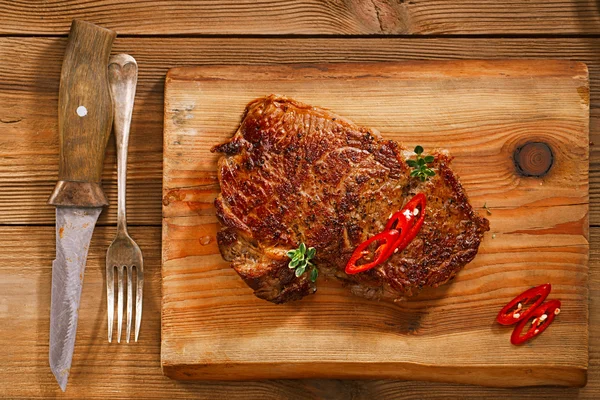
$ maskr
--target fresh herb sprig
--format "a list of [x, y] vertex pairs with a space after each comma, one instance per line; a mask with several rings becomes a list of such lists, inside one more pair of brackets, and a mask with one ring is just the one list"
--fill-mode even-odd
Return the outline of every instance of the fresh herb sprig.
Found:
[[304, 274], [307, 269], [310, 269], [310, 281], [315, 282], [318, 276], [318, 272], [317, 267], [309, 261], [314, 258], [316, 254], [316, 249], [312, 247], [307, 248], [305, 244], [301, 243], [298, 249], [288, 250], [287, 255], [291, 260], [287, 266], [291, 269], [295, 269], [295, 274], [297, 278]]
[[422, 182], [426, 181], [430, 177], [436, 175], [434, 171], [427, 166], [434, 161], [434, 156], [428, 155], [423, 157], [422, 154], [424, 150], [422, 146], [418, 145], [414, 148], [414, 152], [417, 156], [415, 161], [411, 159], [407, 160], [407, 164], [414, 169], [410, 174], [411, 177], [418, 177]]

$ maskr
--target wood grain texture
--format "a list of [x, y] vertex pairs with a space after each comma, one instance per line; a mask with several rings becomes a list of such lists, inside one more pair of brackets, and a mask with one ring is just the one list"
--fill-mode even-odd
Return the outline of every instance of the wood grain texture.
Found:
[[[385, 62], [420, 59], [509, 58], [556, 58], [585, 61], [590, 71], [590, 97], [591, 101], [590, 140], [596, 144], [590, 148], [592, 156], [590, 163], [591, 201], [590, 222], [600, 225], [600, 190], [595, 187], [600, 181], [600, 89], [600, 58], [596, 50], [600, 47], [600, 39], [585, 38], [532, 40], [528, 39], [260, 39], [231, 38], [207, 39], [175, 38], [166, 39], [146, 38], [117, 38], [112, 53], [126, 52], [133, 55], [139, 63], [140, 73], [130, 139], [128, 181], [128, 220], [131, 225], [160, 225], [161, 216], [163, 97], [164, 77], [170, 67], [204, 64], [287, 64], [297, 62], [317, 63], [324, 62]], [[66, 38], [0, 38], [0, 58], [4, 63], [0, 71], [0, 193], [0, 224], [54, 224], [54, 208], [45, 204], [56, 182], [58, 160], [57, 99], [62, 58], [65, 50]], [[113, 139], [108, 143], [103, 178], [103, 186], [110, 203], [116, 205], [116, 168], [115, 147]], [[116, 224], [116, 207], [111, 206], [100, 216], [99, 225]]]
[[[600, 399], [600, 296], [600, 229], [591, 227], [590, 278], [590, 362], [588, 386], [581, 389], [541, 388], [508, 390], [429, 382], [399, 381], [288, 380], [253, 382], [174, 382], [160, 375], [159, 307], [148, 305], [145, 312], [142, 339], [138, 347], [111, 349], [96, 330], [88, 330], [76, 354], [86, 354], [86, 364], [65, 394], [59, 392], [47, 367], [48, 308], [51, 260], [54, 256], [53, 227], [0, 227], [2, 258], [0, 262], [0, 319], [5, 329], [0, 337], [0, 398], [87, 398], [302, 399], [495, 399], [518, 398], [545, 399]], [[352, 1], [324, 2], [332, 11], [313, 2], [261, 2], [266, 6], [250, 10], [247, 2], [230, 3], [195, 1], [178, 2], [64, 1], [0, 1], [0, 29], [3, 33], [65, 35], [74, 16], [129, 34], [166, 35], [177, 32], [224, 34], [233, 30], [258, 34], [309, 30], [328, 35], [414, 31], [463, 34], [514, 33], [573, 35], [580, 33], [598, 34], [598, 5], [594, 0], [511, 1], [507, 2], [424, 0], [397, 3], [408, 10], [398, 18], [392, 11], [382, 27], [368, 0], [362, 13], [348, 9]], [[593, 37], [554, 38], [550, 37], [420, 39], [360, 39], [212, 38], [146, 38], [138, 36], [116, 40], [115, 51], [131, 53], [142, 63], [136, 108], [144, 103], [135, 114], [130, 152], [129, 215], [132, 224], [161, 224], [162, 94], [164, 77], [169, 67], [201, 64], [394, 61], [412, 59], [515, 58], [559, 58], [584, 61], [590, 66], [592, 107], [598, 107], [600, 39]], [[0, 207], [0, 224], [54, 224], [54, 209], [44, 204], [56, 180], [58, 157], [56, 114], [59, 74], [66, 38], [0, 37]], [[94, 292], [96, 304], [87, 299], [99, 326], [105, 321], [101, 275], [105, 250], [114, 232], [101, 226], [94, 234], [85, 289]], [[590, 223], [600, 225], [600, 113], [592, 108], [590, 160]], [[154, 298], [160, 291], [159, 262], [160, 228], [132, 228], [133, 237], [144, 239], [141, 243], [154, 277], [146, 283]], [[116, 204], [116, 179], [114, 143], [109, 143], [103, 178], [105, 190], [112, 203]], [[115, 224], [116, 206], [105, 210], [99, 224]], [[403, 25], [408, 15], [417, 24]]]
[[[112, 101], [108, 81], [108, 60], [116, 33], [112, 31], [81, 21], [73, 21], [70, 32], [61, 71], [61, 80], [59, 90], [58, 108], [59, 142], [61, 149], [59, 179], [80, 182], [100, 182], [102, 174], [105, 149], [111, 132], [113, 118]], [[88, 145], [81, 146], [80, 141]]]
[[[536, 388], [498, 389], [464, 385], [426, 382], [382, 380], [275, 380], [247, 382], [204, 382], [174, 381], [162, 375], [160, 364], [160, 300], [161, 292], [160, 251], [161, 227], [133, 227], [130, 232], [144, 250], [146, 273], [146, 284], [143, 322], [139, 343], [109, 344], [106, 339], [106, 317], [104, 272], [105, 252], [115, 233], [115, 228], [99, 227], [94, 232], [87, 263], [72, 373], [67, 393], [61, 393], [47, 364], [51, 268], [55, 250], [54, 227], [19, 227], [1, 226], [0, 233], [3, 255], [0, 268], [0, 318], [3, 328], [0, 338], [0, 397], [13, 399], [28, 398], [110, 399], [148, 398], [159, 399], [282, 399], [354, 399], [361, 400], [384, 399], [505, 399], [509, 397], [539, 399], [597, 399], [600, 395], [600, 302], [594, 301], [600, 294], [600, 228], [590, 229], [590, 358], [588, 385], [583, 388]], [[558, 319], [552, 329], [565, 321]]]
[[[144, 313], [139, 342], [126, 344], [108, 344], [104, 273], [105, 267], [105, 252], [116, 232], [115, 228], [101, 227], [96, 228], [91, 244], [84, 281], [75, 351], [68, 390], [65, 394], [60, 391], [48, 366], [49, 317], [51, 284], [51, 265], [55, 254], [54, 227], [39, 227], [34, 230], [27, 227], [0, 227], [0, 238], [4, 255], [0, 268], [0, 320], [3, 326], [3, 333], [0, 337], [0, 382], [0, 398], [78, 398], [82, 399], [129, 398], [137, 397], [162, 399], [183, 398], [207, 399], [219, 396], [226, 398], [260, 398], [264, 399], [295, 398], [300, 399], [315, 398], [317, 393], [327, 391], [318, 384], [303, 382], [242, 382], [223, 385], [218, 383], [204, 384], [177, 383], [163, 376], [160, 367], [160, 228], [132, 228], [130, 232], [144, 250], [145, 271]], [[323, 385], [334, 392], [348, 393], [351, 389], [335, 383]]]
[[136, 1], [103, 0], [91, 2], [79, 0], [72, 1], [48, 0], [34, 7], [28, 1], [8, 1], [0, 4], [0, 34], [65, 34], [73, 18], [85, 19], [125, 34], [163, 35], [200, 34], [322, 34], [326, 35], [421, 34], [596, 34], [600, 32], [600, 19], [597, 2], [593, 0], [554, 0], [550, 2], [509, 0], [502, 2], [491, 0], [480, 1], [456, 0], [451, 2], [444, 0], [305, 0], [298, 1], [268, 0], [258, 2], [251, 0], [234, 1], [230, 0], [170, 2], [148, 0]]
[[[334, 64], [248, 67], [230, 66], [180, 68], [169, 71], [165, 91], [164, 173], [163, 188], [163, 237], [162, 363], [165, 374], [178, 379], [249, 379], [315, 377], [357, 378], [391, 377], [480, 384], [488, 386], [585, 385], [588, 360], [587, 320], [588, 196], [588, 78], [585, 64], [545, 60], [541, 61], [449, 61], [385, 64]], [[442, 143], [455, 158], [453, 164], [475, 208], [481, 212], [484, 202], [492, 209], [490, 233], [486, 235], [477, 258], [462, 271], [451, 285], [425, 292], [412, 301], [395, 304], [353, 298], [337, 283], [321, 279], [318, 294], [296, 303], [274, 305], [255, 298], [251, 291], [220, 257], [215, 238], [218, 226], [211, 203], [218, 192], [216, 173], [217, 154], [210, 153], [210, 148], [231, 136], [239, 124], [241, 114], [248, 101], [274, 92], [311, 104], [328, 108], [360, 125], [376, 129], [386, 138], [431, 149]], [[506, 330], [491, 323], [498, 309], [522, 290], [543, 281], [553, 282], [553, 295], [563, 300], [565, 316], [547, 337], [531, 346], [516, 348], [509, 343]], [[516, 172], [513, 157], [514, 150], [530, 141], [547, 143], [553, 151], [555, 164], [544, 178], [523, 177]]]
[[49, 200], [50, 205], [72, 207], [101, 207], [109, 204], [101, 188], [100, 183], [103, 171], [105, 150], [111, 131], [113, 118], [112, 99], [109, 91], [107, 65], [116, 32], [82, 21], [76, 20], [72, 23], [61, 71], [58, 105], [59, 160], [58, 182]]

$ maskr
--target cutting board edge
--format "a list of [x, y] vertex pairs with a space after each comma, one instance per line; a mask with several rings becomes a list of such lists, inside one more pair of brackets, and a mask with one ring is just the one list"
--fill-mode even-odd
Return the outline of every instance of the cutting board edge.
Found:
[[164, 375], [175, 380], [227, 380], [232, 381], [280, 379], [395, 379], [465, 384], [501, 388], [532, 387], [541, 386], [583, 387], [587, 385], [588, 367], [544, 367], [542, 372], [540, 366], [523, 364], [517, 367], [483, 366], [474, 365], [468, 366], [446, 366], [424, 365], [413, 363], [382, 363], [378, 362], [368, 363], [361, 362], [289, 363], [276, 364], [268, 363], [268, 369], [259, 363], [215, 363], [202, 365], [176, 364], [164, 362], [161, 357], [161, 366]]
[[[424, 61], [423, 60], [405, 60], [403, 61], [375, 62], [362, 62], [358, 63], [344, 62], [273, 64], [202, 64], [169, 68], [166, 75], [165, 94], [168, 86], [166, 83], [175, 80], [187, 81], [210, 80], [250, 80], [243, 75], [236, 74], [240, 67], [244, 67], [256, 73], [264, 72], [266, 76], [253, 76], [251, 80], [268, 80], [274, 78], [268, 74], [273, 72], [290, 71], [301, 71], [305, 73], [309, 70], [314, 71], [313, 78], [320, 76], [328, 79], [332, 74], [345, 75], [346, 68], [355, 69], [359, 67], [365, 67], [378, 66], [378, 77], [395, 77], [405, 72], [414, 73]], [[525, 66], [541, 65], [549, 72], [549, 75], [558, 74], [565, 77], [565, 69], [572, 69], [571, 78], [584, 80], [588, 98], [586, 102], [589, 110], [589, 69], [586, 62], [551, 58], [545, 59], [525, 59], [492, 59], [436, 60], [429, 60], [424, 62], [431, 64], [445, 65], [443, 64], [463, 65], [462, 74], [467, 74], [470, 68], [483, 65], [493, 74], [499, 73], [504, 76], [507, 70], [514, 74], [522, 73]], [[355, 78], [371, 78], [373, 76], [349, 74]], [[444, 68], [440, 68], [439, 76], [445, 76]], [[292, 74], [286, 79], [295, 79], [299, 76]], [[393, 68], [401, 65], [406, 69], [400, 70]]]

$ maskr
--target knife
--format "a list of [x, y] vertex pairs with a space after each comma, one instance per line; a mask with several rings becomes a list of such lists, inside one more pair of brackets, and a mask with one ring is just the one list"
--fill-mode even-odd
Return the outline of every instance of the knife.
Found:
[[113, 41], [116, 36], [115, 32], [86, 22], [73, 20], [62, 66], [59, 92], [58, 123], [60, 151], [58, 181], [48, 203], [56, 207], [56, 258], [53, 262], [52, 267], [49, 361], [51, 369], [62, 390], [65, 391], [70, 371], [75, 341], [81, 292], [89, 245], [96, 222], [104, 206], [108, 204], [100, 184], [105, 151], [112, 125], [112, 102], [108, 81], [108, 61]]

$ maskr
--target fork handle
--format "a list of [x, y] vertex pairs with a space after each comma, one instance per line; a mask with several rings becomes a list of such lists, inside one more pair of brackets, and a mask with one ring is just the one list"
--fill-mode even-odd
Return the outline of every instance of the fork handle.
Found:
[[108, 69], [109, 81], [113, 100], [114, 114], [113, 125], [116, 139], [118, 172], [118, 231], [127, 232], [126, 217], [126, 184], [128, 147], [130, 128], [137, 82], [138, 70], [137, 62], [132, 56], [125, 54], [119, 54], [110, 58]]

